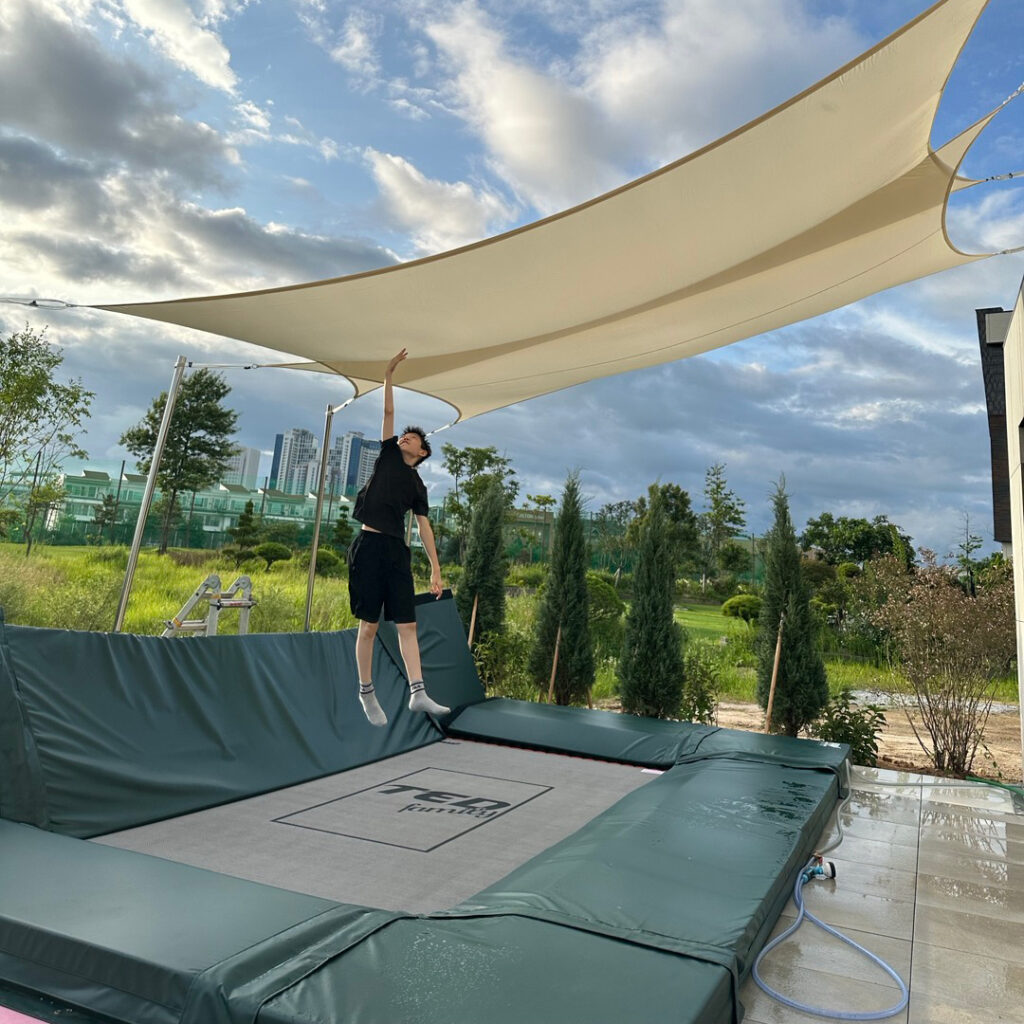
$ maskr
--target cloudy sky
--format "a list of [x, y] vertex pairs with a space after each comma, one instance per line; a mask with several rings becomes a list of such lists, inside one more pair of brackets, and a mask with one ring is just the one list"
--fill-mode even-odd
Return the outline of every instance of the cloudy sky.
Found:
[[[0, 297], [44, 297], [85, 304], [228, 292], [333, 277], [438, 252], [510, 229], [602, 193], [704, 145], [815, 82], [924, 10], [925, 0], [5, 0], [0, 5]], [[579, 468], [590, 507], [639, 495], [655, 478], [684, 486], [700, 509], [705, 467], [724, 462], [728, 483], [747, 503], [751, 528], [766, 529], [773, 483], [784, 473], [797, 528], [820, 513], [889, 517], [940, 555], [955, 548], [969, 514], [971, 531], [991, 541], [990, 468], [974, 309], [1012, 306], [1024, 272], [1024, 256], [990, 259], [888, 292], [834, 313], [680, 363], [588, 384], [462, 423], [437, 437], [457, 445], [494, 445], [513, 460], [525, 493], [558, 493], [569, 468]], [[126, 455], [117, 440], [167, 384], [178, 352], [198, 362], [242, 364], [268, 355], [244, 344], [91, 310], [44, 311], [0, 303], [0, 330], [49, 326], [48, 338], [64, 348], [65, 370], [98, 394], [85, 443], [93, 465], [115, 470]], [[992, 0], [949, 82], [932, 141], [938, 145], [1005, 99], [1024, 81], [1024, 3]], [[300, 372], [230, 369], [231, 402], [240, 413], [240, 442], [269, 451], [275, 433], [296, 425], [321, 433], [325, 404], [349, 397], [345, 382]], [[950, 234], [961, 249], [992, 253], [1024, 244], [1024, 180], [969, 189], [950, 210]], [[980, 178], [1024, 170], [1024, 97], [1001, 112], [972, 151], [963, 172]], [[397, 414], [434, 429], [450, 418], [445, 404], [400, 392]], [[379, 394], [348, 406], [334, 426], [374, 434], [379, 428]], [[446, 492], [449, 480], [436, 458], [422, 470], [434, 498]]]

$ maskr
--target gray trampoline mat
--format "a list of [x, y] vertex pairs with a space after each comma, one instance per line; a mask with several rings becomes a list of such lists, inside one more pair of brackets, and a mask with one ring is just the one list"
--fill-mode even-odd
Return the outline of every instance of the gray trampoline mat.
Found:
[[418, 913], [447, 909], [503, 877], [519, 865], [569, 835], [654, 776], [640, 768], [477, 742], [448, 739], [386, 760], [252, 798], [101, 837], [93, 841], [345, 903]]

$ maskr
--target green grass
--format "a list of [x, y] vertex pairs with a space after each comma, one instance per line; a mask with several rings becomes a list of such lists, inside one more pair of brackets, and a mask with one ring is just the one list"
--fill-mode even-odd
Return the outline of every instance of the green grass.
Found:
[[[8, 622], [26, 625], [107, 631], [113, 628], [127, 562], [127, 548], [36, 547], [27, 560], [22, 546], [0, 543], [0, 602]], [[164, 621], [177, 613], [196, 587], [211, 573], [218, 574], [225, 588], [240, 574], [231, 560], [213, 554], [198, 564], [178, 565], [171, 554], [160, 556], [150, 549], [140, 553], [124, 624], [126, 633], [159, 634], [164, 628]], [[250, 574], [257, 603], [250, 616], [250, 632], [301, 631], [304, 625], [308, 571], [295, 562], [277, 562], [269, 571], [261, 564], [250, 563], [241, 570]], [[349, 609], [346, 579], [317, 577], [310, 623], [318, 631], [344, 629], [356, 624]], [[219, 619], [219, 633], [237, 633], [238, 614], [226, 610]], [[199, 618], [201, 605], [192, 613]]]
[[[23, 546], [0, 542], [0, 603], [8, 622], [27, 625], [102, 631], [113, 629], [128, 554], [127, 547], [36, 547], [26, 560]], [[226, 588], [239, 574], [231, 560], [212, 552], [172, 552], [163, 557], [148, 549], [140, 555], [126, 616], [125, 632], [158, 635], [199, 583], [210, 573], [217, 573]], [[752, 702], [756, 699], [756, 673], [750, 653], [751, 627], [739, 619], [723, 616], [719, 607], [686, 603], [676, 607], [675, 618], [686, 630], [689, 641], [703, 643], [714, 651], [719, 669], [721, 699]], [[269, 572], [258, 562], [242, 567], [251, 576], [257, 604], [250, 617], [251, 632], [301, 631], [304, 626], [307, 573], [296, 561], [276, 563]], [[310, 624], [317, 631], [344, 629], [356, 625], [348, 607], [347, 581], [343, 578], [317, 577]], [[888, 668], [831, 658], [825, 665], [831, 694], [843, 688], [887, 691], [899, 686]], [[527, 642], [532, 633], [536, 599], [531, 594], [508, 598], [507, 625]], [[619, 691], [614, 661], [599, 662], [593, 694], [594, 700], [610, 698]], [[995, 701], [1018, 704], [1017, 676], [1012, 675], [995, 683]], [[220, 617], [219, 632], [237, 632], [238, 614], [228, 611]], [[419, 589], [426, 589], [426, 580], [419, 580]]]

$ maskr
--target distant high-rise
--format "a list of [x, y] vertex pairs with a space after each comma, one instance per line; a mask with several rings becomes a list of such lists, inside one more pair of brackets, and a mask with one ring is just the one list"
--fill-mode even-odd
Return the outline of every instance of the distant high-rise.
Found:
[[301, 428], [292, 428], [282, 435], [281, 453], [277, 476], [277, 489], [286, 493], [302, 494], [317, 486], [318, 476], [318, 445], [316, 437], [309, 431]]
[[260, 451], [256, 448], [240, 446], [238, 453], [227, 462], [221, 481], [226, 484], [237, 484], [251, 490], [256, 488], [259, 470]]
[[277, 489], [284, 435], [278, 433], [275, 437], [275, 442], [272, 463], [269, 478], [269, 489]]
[[329, 483], [333, 483], [337, 493], [350, 496], [360, 489], [368, 480], [372, 472], [374, 463], [381, 447], [381, 441], [366, 439], [361, 432], [349, 432], [337, 439], [329, 455], [328, 464], [330, 468]]

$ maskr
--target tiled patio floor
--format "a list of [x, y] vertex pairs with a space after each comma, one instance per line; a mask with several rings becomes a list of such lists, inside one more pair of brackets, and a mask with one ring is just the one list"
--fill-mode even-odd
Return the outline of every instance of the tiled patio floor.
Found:
[[[842, 817], [845, 840], [826, 857], [836, 864], [836, 881], [813, 881], [803, 888], [808, 910], [888, 962], [910, 985], [910, 1006], [886, 1020], [906, 1024], [1024, 1024], [1024, 801], [1001, 788], [919, 785], [941, 781], [929, 777], [867, 768], [854, 768], [852, 798]], [[795, 1001], [846, 1012], [878, 1011], [899, 1001], [899, 990], [883, 970], [807, 921], [795, 934], [767, 957], [761, 967], [765, 982]], [[792, 1009], [772, 1000], [749, 979], [742, 992], [747, 1024], [801, 1024], [824, 1019]], [[797, 912], [790, 899], [773, 936], [792, 924]], [[835, 838], [834, 825], [822, 838], [823, 847]]]

